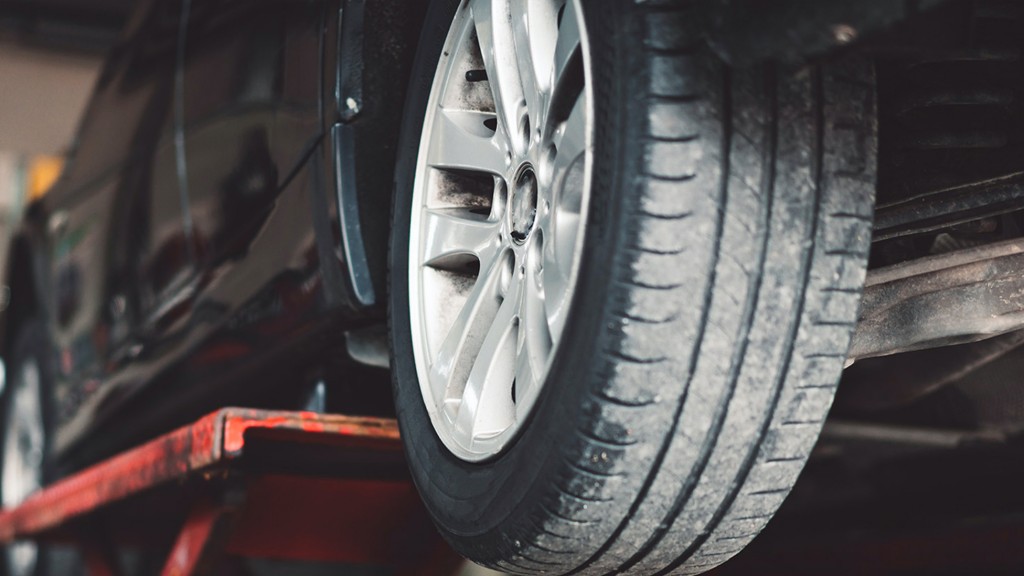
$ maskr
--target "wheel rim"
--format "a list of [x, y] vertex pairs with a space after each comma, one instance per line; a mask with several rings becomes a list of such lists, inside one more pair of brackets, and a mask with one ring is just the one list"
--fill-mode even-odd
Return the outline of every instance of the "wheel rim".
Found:
[[[41, 373], [38, 365], [33, 359], [24, 363], [15, 373], [9, 389], [11, 396], [9, 410], [4, 425], [4, 446], [2, 470], [0, 474], [0, 500], [5, 508], [10, 508], [18, 505], [42, 486], [42, 463], [44, 447], [44, 434], [41, 395]], [[34, 571], [38, 556], [38, 547], [30, 542], [16, 542], [6, 548], [6, 559], [9, 573], [13, 576], [29, 576]]]
[[579, 0], [467, 0], [457, 10], [432, 84], [419, 150], [414, 184], [409, 253], [410, 318], [414, 358], [422, 395], [434, 429], [446, 447], [459, 458], [476, 462], [498, 455], [522, 427], [537, 400], [562, 337], [577, 279], [590, 190], [592, 118], [587, 42]]

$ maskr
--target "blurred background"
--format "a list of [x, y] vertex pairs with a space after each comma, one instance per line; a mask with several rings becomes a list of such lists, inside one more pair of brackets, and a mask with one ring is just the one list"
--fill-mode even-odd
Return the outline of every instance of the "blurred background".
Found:
[[46, 190], [57, 177], [106, 52], [117, 36], [132, 2], [124, 0], [100, 0], [85, 2], [62, 0], [42, 0], [22, 1], [0, 0], [0, 254], [6, 254], [8, 237], [26, 203]]

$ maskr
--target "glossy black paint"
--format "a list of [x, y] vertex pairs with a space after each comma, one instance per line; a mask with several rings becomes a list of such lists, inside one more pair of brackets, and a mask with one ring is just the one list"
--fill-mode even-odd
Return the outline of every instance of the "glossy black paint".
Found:
[[[223, 404], [292, 407], [312, 379], [365, 371], [346, 358], [344, 331], [384, 322], [378, 295], [384, 292], [387, 223], [398, 116], [421, 10], [386, 0], [367, 4], [359, 19], [358, 52], [339, 58], [342, 3], [337, 0], [147, 0], [141, 3], [107, 62], [82, 124], [68, 167], [56, 186], [32, 209], [17, 236], [6, 283], [12, 287], [11, 307], [0, 319], [6, 341], [25, 317], [42, 314], [50, 325], [58, 364], [55, 400], [58, 417], [56, 449], [63, 468], [76, 468]], [[337, 90], [341, 63], [359, 63], [359, 75], [345, 72], [363, 100], [359, 114], [342, 117]], [[388, 395], [386, 377], [365, 384]]]

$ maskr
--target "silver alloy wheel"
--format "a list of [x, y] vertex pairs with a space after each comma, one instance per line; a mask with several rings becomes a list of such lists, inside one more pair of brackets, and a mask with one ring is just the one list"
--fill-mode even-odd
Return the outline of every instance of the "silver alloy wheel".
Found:
[[563, 332], [578, 273], [590, 186], [593, 130], [586, 32], [579, 0], [465, 0], [457, 11], [432, 83], [416, 166], [409, 252], [409, 289], [413, 353], [422, 395], [434, 429], [449, 451], [466, 461], [480, 461], [497, 455], [518, 432], [538, 397]]
[[[27, 360], [13, 376], [13, 380], [8, 383], [8, 392], [11, 396], [7, 415], [4, 424], [2, 471], [0, 470], [0, 499], [5, 509], [16, 506], [42, 486], [42, 463], [44, 448], [44, 429], [41, 394], [41, 371], [35, 360]], [[38, 558], [38, 546], [31, 542], [16, 542], [6, 548], [6, 559], [9, 576], [29, 576], [34, 572]]]

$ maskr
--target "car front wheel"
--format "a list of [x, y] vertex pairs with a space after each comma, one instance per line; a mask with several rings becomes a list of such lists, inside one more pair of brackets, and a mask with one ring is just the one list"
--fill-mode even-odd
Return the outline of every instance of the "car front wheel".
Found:
[[875, 171], [874, 87], [871, 66], [856, 58], [797, 70], [771, 65], [732, 70], [705, 45], [693, 3], [607, 0], [434, 0], [429, 9], [409, 91], [396, 175], [390, 255], [390, 315], [396, 406], [413, 478], [438, 527], [458, 551], [481, 564], [516, 573], [700, 573], [739, 551], [763, 528], [793, 485], [816, 440], [832, 399], [855, 323], [870, 241]]

